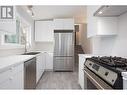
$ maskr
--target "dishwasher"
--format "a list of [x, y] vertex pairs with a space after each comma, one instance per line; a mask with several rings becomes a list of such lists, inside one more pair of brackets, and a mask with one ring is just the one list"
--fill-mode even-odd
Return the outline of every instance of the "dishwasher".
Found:
[[36, 87], [36, 58], [35, 57], [31, 59], [24, 62], [24, 89], [35, 89]]

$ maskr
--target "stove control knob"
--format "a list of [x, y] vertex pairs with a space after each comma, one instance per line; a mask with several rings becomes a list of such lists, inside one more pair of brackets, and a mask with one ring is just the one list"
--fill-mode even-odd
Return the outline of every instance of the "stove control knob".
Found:
[[112, 81], [113, 82], [114, 82], [113, 78]]
[[89, 63], [90, 67], [92, 64], [93, 63]]
[[109, 72], [105, 72], [105, 76], [108, 76]]

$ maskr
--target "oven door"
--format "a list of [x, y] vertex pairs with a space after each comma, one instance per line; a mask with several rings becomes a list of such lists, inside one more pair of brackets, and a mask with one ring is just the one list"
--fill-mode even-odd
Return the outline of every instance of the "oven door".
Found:
[[86, 85], [86, 89], [114, 89], [112, 87], [105, 82], [95, 74], [89, 70], [89, 69], [85, 67], [84, 69], [84, 73], [85, 77], [84, 78], [84, 82], [85, 84], [83, 85]]

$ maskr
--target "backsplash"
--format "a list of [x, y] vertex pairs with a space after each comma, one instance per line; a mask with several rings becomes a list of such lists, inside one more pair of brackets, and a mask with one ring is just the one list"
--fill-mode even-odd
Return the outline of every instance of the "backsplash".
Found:
[[54, 48], [54, 43], [52, 42], [36, 42], [35, 44], [35, 48], [34, 49], [38, 51], [42, 51], [53, 52]]

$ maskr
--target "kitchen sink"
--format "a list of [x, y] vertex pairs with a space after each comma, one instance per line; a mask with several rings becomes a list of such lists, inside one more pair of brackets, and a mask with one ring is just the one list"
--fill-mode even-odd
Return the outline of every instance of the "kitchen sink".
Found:
[[41, 53], [39, 52], [29, 52], [22, 54], [23, 55], [35, 55]]

